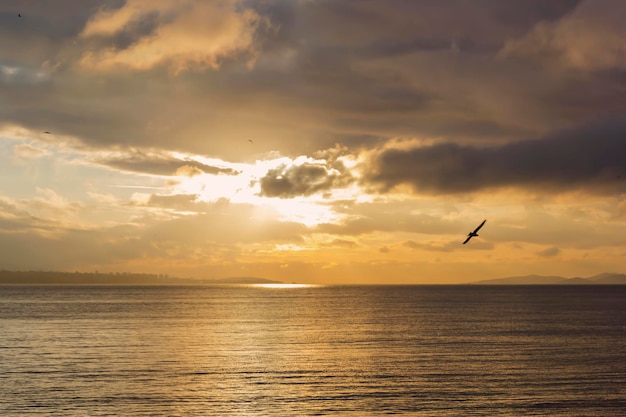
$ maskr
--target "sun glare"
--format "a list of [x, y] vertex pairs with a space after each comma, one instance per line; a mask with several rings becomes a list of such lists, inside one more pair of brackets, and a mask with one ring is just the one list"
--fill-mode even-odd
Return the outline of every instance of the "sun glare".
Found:
[[[343, 215], [334, 211], [329, 202], [328, 196], [313, 195], [304, 197], [286, 198], [268, 197], [261, 195], [259, 180], [271, 169], [283, 164], [294, 163], [291, 159], [283, 157], [264, 161], [257, 161], [253, 164], [237, 163], [228, 163], [200, 157], [191, 158], [211, 165], [230, 168], [238, 174], [232, 175], [221, 174], [217, 175], [205, 174], [190, 176], [180, 175], [172, 186], [171, 194], [182, 194], [197, 195], [197, 201], [208, 202], [216, 201], [224, 198], [235, 204], [249, 204], [260, 207], [267, 207], [275, 212], [278, 220], [299, 223], [309, 227], [325, 223], [336, 223], [342, 219]], [[357, 195], [356, 190], [344, 190], [336, 197], [346, 199], [348, 193], [352, 196]]]
[[309, 227], [325, 223], [336, 223], [343, 217], [333, 211], [330, 207], [323, 205], [316, 201], [300, 199], [283, 199], [273, 198], [271, 199], [264, 199], [263, 203], [273, 207], [281, 216], [280, 220], [299, 223], [303, 224]]
[[273, 289], [294, 289], [311, 288], [320, 287], [320, 285], [316, 284], [291, 283], [263, 283], [261, 284], [251, 284], [251, 286], [256, 288]]

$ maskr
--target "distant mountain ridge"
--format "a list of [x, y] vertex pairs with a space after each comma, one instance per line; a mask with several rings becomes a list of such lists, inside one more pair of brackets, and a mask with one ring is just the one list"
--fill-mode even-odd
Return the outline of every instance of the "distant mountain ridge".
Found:
[[472, 285], [626, 285], [626, 274], [610, 273], [604, 273], [585, 278], [579, 277], [567, 278], [559, 276], [552, 276], [532, 275], [508, 277], [471, 282]]
[[[119, 273], [77, 272], [42, 271], [14, 271], [0, 270], [0, 285], [114, 285], [118, 286], [133, 285], [163, 285], [167, 286], [186, 285], [239, 285], [262, 284], [281, 284], [284, 282], [257, 277], [243, 276], [214, 279], [206, 278], [179, 278], [161, 274]], [[612, 273], [604, 273], [585, 278], [578, 277], [568, 278], [557, 276], [527, 275], [467, 282], [462, 285], [626, 285], [626, 274]]]

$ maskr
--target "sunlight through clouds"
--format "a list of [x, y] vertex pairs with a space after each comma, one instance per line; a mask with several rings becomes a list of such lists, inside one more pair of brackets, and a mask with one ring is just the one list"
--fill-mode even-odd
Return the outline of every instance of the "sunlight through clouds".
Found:
[[[452, 282], [522, 273], [554, 273], [583, 276], [622, 269], [626, 243], [626, 113], [623, 2], [610, 0], [503, 2], [432, 1], [140, 0], [61, 0], [53, 2], [20, 2], [20, 18], [13, 2], [0, 2], [0, 104], [0, 268], [123, 271], [160, 273], [191, 277], [256, 275], [287, 282]], [[488, 219], [478, 238], [463, 246], [465, 234], [484, 219]]]
[[[321, 196], [317, 194], [286, 199], [263, 196], [259, 180], [270, 171], [288, 165], [300, 165], [305, 162], [314, 160], [304, 157], [299, 157], [292, 160], [287, 157], [265, 160], [258, 160], [251, 164], [237, 163], [231, 164], [211, 158], [194, 157], [194, 159], [206, 164], [224, 166], [236, 171], [237, 175], [222, 176], [210, 175], [179, 176], [172, 186], [171, 195], [188, 194], [197, 195], [197, 201], [208, 202], [215, 201], [224, 197], [233, 203], [258, 205], [271, 207], [280, 214], [280, 219], [285, 221], [301, 223], [309, 227], [322, 223], [332, 223], [338, 221], [345, 216], [336, 213], [328, 203], [333, 200], [331, 196]], [[351, 193], [337, 191], [341, 198], [354, 198], [359, 194], [359, 189], [353, 188]], [[324, 163], [317, 159], [316, 163]]]

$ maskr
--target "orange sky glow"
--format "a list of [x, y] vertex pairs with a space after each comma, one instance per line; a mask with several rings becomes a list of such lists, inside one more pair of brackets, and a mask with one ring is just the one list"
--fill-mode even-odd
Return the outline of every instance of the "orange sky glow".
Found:
[[[492, 0], [435, 2], [396, 0], [350, 2], [342, 0], [180, 0], [65, 0], [57, 2], [9, 1], [0, 4], [0, 269], [155, 273], [181, 277], [213, 278], [251, 276], [302, 284], [392, 283], [397, 284], [452, 283], [526, 274], [588, 276], [604, 272], [624, 273], [626, 254], [626, 55], [626, 2], [611, 0], [505, 2]], [[488, 219], [478, 236], [463, 246], [464, 238], [484, 219]]]

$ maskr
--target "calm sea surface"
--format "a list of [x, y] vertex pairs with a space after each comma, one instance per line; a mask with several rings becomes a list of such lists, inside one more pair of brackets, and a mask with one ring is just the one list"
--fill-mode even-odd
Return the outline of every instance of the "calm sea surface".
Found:
[[343, 287], [272, 288], [244, 286], [173, 287], [20, 287], [0, 286], [0, 416], [97, 416], [375, 416], [391, 414], [413, 416], [626, 416], [626, 287], [347, 286]]

